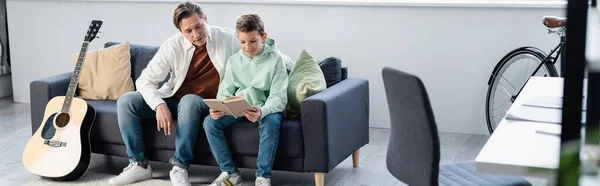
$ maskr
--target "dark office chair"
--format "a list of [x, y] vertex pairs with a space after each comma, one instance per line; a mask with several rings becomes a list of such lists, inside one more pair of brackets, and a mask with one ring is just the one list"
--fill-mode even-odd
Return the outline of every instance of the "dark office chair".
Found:
[[419, 77], [385, 66], [382, 73], [390, 113], [391, 125], [391, 130], [386, 160], [387, 168], [392, 175], [404, 183], [413, 186], [434, 186], [441, 185], [464, 186], [490, 186], [494, 185], [519, 186], [528, 186], [532, 185], [526, 180], [518, 177], [477, 173], [473, 162], [464, 162], [440, 166], [440, 146], [437, 128], [435, 120], [426, 89]]

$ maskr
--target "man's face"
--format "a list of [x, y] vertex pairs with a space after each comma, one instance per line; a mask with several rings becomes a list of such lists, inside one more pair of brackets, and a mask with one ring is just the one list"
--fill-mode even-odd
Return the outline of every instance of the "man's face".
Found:
[[187, 40], [194, 44], [197, 47], [202, 46], [206, 43], [206, 39], [207, 39], [205, 27], [206, 21], [202, 18], [198, 16], [195, 12], [192, 16], [182, 19], [179, 24], [180, 28], [180, 30]]
[[240, 43], [240, 46], [242, 50], [248, 57], [252, 58], [262, 53], [263, 48], [262, 45], [263, 42], [266, 38], [267, 34], [265, 33], [264, 32], [262, 36], [255, 30], [256, 31], [246, 32], [242, 32], [238, 31], [238, 35], [237, 36]]

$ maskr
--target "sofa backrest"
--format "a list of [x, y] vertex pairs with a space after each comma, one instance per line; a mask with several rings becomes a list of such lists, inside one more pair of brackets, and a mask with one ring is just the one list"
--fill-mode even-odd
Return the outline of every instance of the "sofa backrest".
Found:
[[[140, 75], [143, 69], [146, 68], [149, 62], [154, 56], [158, 52], [159, 46], [146, 45], [134, 44], [130, 44], [130, 50], [131, 72], [131, 79], [135, 82]], [[334, 57], [330, 57], [325, 59], [331, 59], [337, 61], [338, 65], [337, 69], [341, 74], [341, 78], [338, 82], [344, 80], [347, 78], [348, 72], [347, 67], [341, 67], [341, 59]], [[107, 42], [104, 47], [106, 48], [115, 45], [121, 44], [121, 42]], [[333, 85], [337, 83], [337, 82], [332, 82], [328, 82], [328, 87]], [[169, 76], [163, 81], [164, 82], [159, 83], [159, 88], [167, 79], [168, 81]], [[325, 77], [328, 79], [333, 77]], [[323, 66], [320, 67], [325, 70]], [[337, 81], [337, 80], [334, 76], [333, 78]]]
[[[160, 46], [141, 45], [137, 44], [130, 44], [131, 68], [131, 76], [133, 81], [137, 80], [137, 79], [141, 74], [142, 70], [147, 66], [149, 62], [154, 56], [158, 50]], [[115, 45], [122, 43], [120, 42], [107, 42], [104, 47], [106, 48]]]

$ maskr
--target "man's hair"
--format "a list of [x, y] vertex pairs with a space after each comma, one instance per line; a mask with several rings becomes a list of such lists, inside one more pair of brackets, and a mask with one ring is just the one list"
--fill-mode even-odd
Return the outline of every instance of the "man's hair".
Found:
[[179, 23], [180, 23], [182, 19], [187, 18], [191, 16], [195, 13], [202, 19], [204, 19], [204, 15], [205, 15], [201, 7], [196, 3], [188, 1], [187, 1], [180, 3], [175, 10], [173, 16], [173, 22], [176, 28], [180, 29]]
[[256, 30], [261, 37], [264, 33], [264, 25], [260, 17], [256, 14], [246, 14], [241, 16], [240, 16], [237, 22], [237, 26], [236, 27], [237, 31], [243, 32], [246, 33], [251, 32]]

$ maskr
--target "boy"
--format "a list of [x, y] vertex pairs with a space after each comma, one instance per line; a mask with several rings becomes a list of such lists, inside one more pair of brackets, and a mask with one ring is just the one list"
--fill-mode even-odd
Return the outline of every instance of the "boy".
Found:
[[239, 122], [248, 121], [258, 124], [260, 140], [257, 161], [257, 168], [255, 186], [270, 186], [271, 171], [278, 144], [280, 124], [283, 118], [282, 113], [287, 103], [287, 96], [288, 76], [286, 68], [287, 57], [279, 52], [273, 39], [267, 37], [263, 23], [258, 15], [254, 14], [241, 15], [237, 22], [236, 30], [241, 49], [229, 58], [222, 81], [217, 94], [217, 99], [225, 99], [232, 96], [243, 96], [249, 104], [253, 105], [254, 111], [246, 111], [244, 117], [235, 118], [231, 116], [223, 116], [223, 112], [210, 109], [210, 117], [206, 117], [203, 124], [211, 150], [222, 172], [212, 185], [216, 186], [227, 185], [242, 185], [242, 179], [233, 159], [224, 134], [225, 128]]

